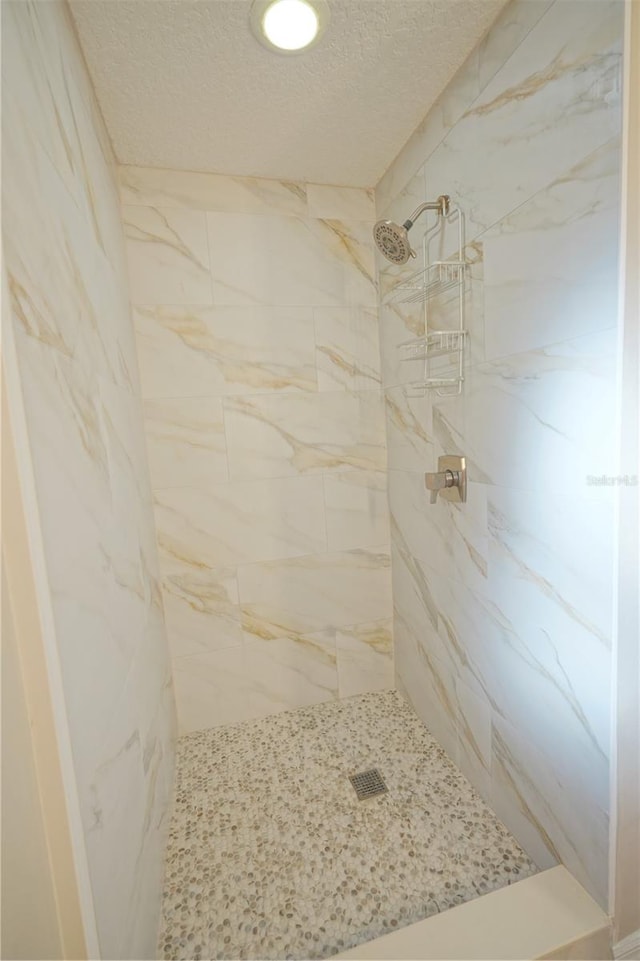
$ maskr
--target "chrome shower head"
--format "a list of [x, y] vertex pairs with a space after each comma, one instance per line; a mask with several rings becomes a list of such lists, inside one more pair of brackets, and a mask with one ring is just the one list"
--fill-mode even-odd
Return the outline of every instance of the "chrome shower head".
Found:
[[413, 224], [409, 221], [401, 226], [391, 221], [378, 221], [374, 227], [374, 237], [376, 245], [381, 252], [391, 263], [399, 265], [405, 264], [410, 258], [416, 256], [410, 245], [408, 235], [408, 229]]
[[412, 257], [417, 256], [411, 247], [408, 236], [408, 232], [419, 215], [426, 210], [436, 210], [439, 216], [447, 216], [450, 208], [450, 197], [442, 194], [435, 202], [425, 202], [401, 225], [388, 220], [379, 221], [375, 224], [373, 232], [375, 243], [382, 254], [392, 263], [398, 265], [403, 265]]

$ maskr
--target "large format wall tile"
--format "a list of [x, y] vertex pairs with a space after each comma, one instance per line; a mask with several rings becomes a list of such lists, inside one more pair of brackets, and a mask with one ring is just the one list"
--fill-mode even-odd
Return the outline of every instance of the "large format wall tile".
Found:
[[465, 505], [448, 502], [440, 498], [432, 505], [424, 481], [424, 473], [390, 470], [389, 475], [389, 499], [392, 522], [396, 531], [412, 554], [426, 566], [442, 576], [460, 579], [469, 586], [483, 587], [488, 575], [489, 551], [489, 536], [487, 528], [487, 493], [484, 485], [469, 483]]
[[393, 685], [386, 452], [372, 224], [376, 218], [373, 192], [354, 188], [274, 182], [201, 173], [126, 167], [120, 170], [120, 195], [125, 206], [136, 332], [162, 576], [162, 594], [173, 659], [180, 729], [192, 731]]
[[575, 166], [483, 234], [486, 313], [485, 334], [487, 360], [542, 347], [616, 325], [616, 304], [610, 295], [617, 282], [618, 259], [620, 143], [616, 136], [578, 162]]
[[417, 714], [453, 760], [456, 756], [458, 731], [457, 720], [457, 707], [455, 693], [456, 676], [449, 665], [434, 654], [428, 641], [432, 627], [428, 626], [420, 632], [425, 643], [421, 643], [405, 622], [401, 614], [394, 609], [394, 640], [396, 645], [395, 664], [399, 686], [409, 698]]
[[505, 717], [526, 734], [527, 740], [547, 757], [553, 757], [562, 741], [558, 741], [558, 729], [574, 745], [574, 751], [567, 764], [565, 774], [568, 782], [580, 775], [590, 773], [591, 800], [599, 802], [607, 796], [607, 742], [600, 744], [590, 701], [597, 683], [608, 686], [609, 667], [606, 656], [597, 656], [593, 646], [585, 653], [593, 667], [593, 676], [586, 685], [572, 659], [575, 655], [575, 645], [564, 644], [562, 636], [526, 627], [510, 616], [511, 612], [497, 591], [492, 599], [480, 596], [456, 581], [442, 583], [431, 575], [430, 582], [436, 601], [443, 640], [454, 645], [456, 666], [460, 674], [471, 687], [479, 687], [492, 704], [497, 715]]
[[[445, 184], [450, 193], [464, 203], [467, 214], [467, 237], [471, 239], [506, 216], [511, 211], [572, 168], [619, 132], [619, 109], [608, 109], [620, 89], [621, 23], [617, 0], [608, 3], [589, 0], [584, 4], [554, 3], [506, 64], [497, 73], [426, 162], [427, 184]], [[496, 173], [500, 179], [496, 190]]]
[[208, 213], [207, 217], [214, 300], [216, 304], [347, 306], [376, 306], [376, 290], [370, 225], [359, 221], [319, 220], [271, 215]]
[[[571, 475], [584, 487], [588, 477], [610, 471], [614, 462], [612, 425], [615, 417], [615, 395], [614, 391], [616, 354], [615, 329], [542, 349], [499, 359], [479, 366], [470, 372], [466, 387], [469, 400], [465, 407], [464, 435], [471, 464], [471, 479], [486, 480], [498, 486], [549, 491], [556, 489], [558, 474]], [[459, 420], [455, 417], [448, 422], [456, 426]]]
[[247, 394], [286, 391], [314, 391], [317, 387], [313, 314], [311, 308], [237, 307], [196, 308], [186, 306], [140, 307], [134, 311], [144, 397], [182, 397]]
[[293, 708], [306, 706], [338, 698], [338, 682], [335, 638], [331, 630], [292, 638], [261, 639], [248, 641], [245, 646], [245, 667], [252, 682], [253, 692], [247, 709], [262, 716]]
[[391, 619], [372, 623], [356, 625], [349, 628], [340, 628], [336, 633], [336, 647], [340, 696], [345, 697], [376, 690], [385, 690], [394, 687], [393, 670], [392, 624]]
[[270, 560], [307, 554], [324, 549], [326, 544], [323, 504], [322, 478], [281, 478], [209, 485], [205, 488], [176, 487], [156, 490], [154, 496], [158, 541], [165, 573], [173, 571], [173, 565], [186, 563], [191, 569], [214, 568], [259, 560]]
[[462, 679], [457, 678], [455, 693], [458, 716], [456, 761], [461, 770], [474, 784], [481, 795], [490, 803], [492, 796], [492, 780], [493, 714], [491, 704], [483, 694], [465, 684]]
[[415, 396], [402, 387], [390, 387], [385, 390], [386, 433], [388, 450], [389, 465], [398, 470], [426, 471], [432, 469], [431, 465], [434, 457], [434, 446], [431, 404], [429, 398], [423, 394]]
[[170, 570], [163, 579], [164, 610], [173, 654], [179, 656], [203, 653], [241, 645], [242, 637], [236, 572], [235, 568], [195, 568], [187, 562], [179, 564], [172, 560], [168, 564]]
[[327, 631], [293, 638], [279, 638], [253, 640], [238, 648], [174, 659], [174, 670], [181, 727], [186, 732], [265, 716], [285, 710], [324, 702], [338, 697], [335, 632]]
[[613, 522], [614, 500], [613, 491], [609, 487], [588, 486], [571, 491], [563, 490], [541, 494], [495, 487], [487, 488], [487, 514], [492, 575], [508, 575], [543, 592], [566, 616], [574, 621], [605, 647], [609, 646], [613, 583], [602, 576], [602, 571], [612, 564], [612, 544], [610, 534]]
[[[606, 898], [608, 869], [608, 796], [598, 803], [593, 801], [589, 775], [575, 780], [567, 775], [565, 766], [574, 747], [566, 740], [561, 743], [552, 758], [533, 750], [523, 738], [518, 728], [497, 719], [494, 725], [494, 755], [495, 785], [492, 800], [499, 817], [521, 819], [525, 814], [528, 824], [522, 829], [531, 831], [531, 825], [538, 829], [531, 836], [531, 846], [544, 844], [551, 856], [541, 850], [536, 854], [542, 867], [561, 859], [575, 876], [589, 878], [596, 897], [601, 901]], [[589, 799], [589, 803], [581, 803], [578, 814], [575, 801], [576, 796]]]
[[379, 471], [355, 471], [338, 473], [324, 477], [324, 487], [328, 550], [338, 550], [362, 547], [373, 547], [389, 543], [389, 532], [386, 473]]
[[342, 220], [360, 220], [373, 223], [376, 219], [374, 191], [357, 188], [339, 187], [327, 185], [307, 184], [306, 188], [308, 204], [308, 212], [311, 217], [322, 218], [332, 218]]
[[245, 657], [243, 647], [238, 647], [216, 652], [173, 658], [173, 670], [180, 728], [184, 733], [224, 724], [235, 723], [247, 719], [247, 703], [250, 686], [245, 667]]
[[312, 555], [280, 561], [242, 566], [238, 572], [243, 629], [247, 637], [273, 638], [278, 637], [295, 637], [332, 627], [348, 627], [371, 620], [383, 620], [390, 607], [390, 562], [388, 553], [374, 550], [354, 550], [342, 552]]
[[385, 451], [383, 406], [380, 392], [369, 391], [357, 394], [331, 393], [281, 396], [266, 395], [225, 401], [225, 416], [230, 474], [231, 478], [267, 477], [349, 470], [379, 470], [385, 467]]
[[169, 802], [173, 789], [175, 715], [142, 422], [142, 413], [114, 159], [66, 3], [6, 3], [2, 10], [3, 145], [3, 248], [8, 296], [3, 309], [3, 346], [18, 362], [8, 390], [13, 421], [16, 383], [24, 407], [27, 435], [16, 438], [29, 451], [37, 507], [30, 519], [41, 542], [43, 583], [48, 583], [54, 645], [50, 667], [59, 672], [64, 696], [64, 730], [61, 743], [72, 766], [67, 781], [78, 793], [68, 798], [70, 810], [79, 812], [81, 823], [73, 823], [74, 853], [86, 889], [84, 899], [91, 956], [122, 958], [155, 958]]
[[314, 315], [316, 346], [316, 360], [318, 371], [318, 388], [323, 391], [348, 390], [355, 391], [379, 388], [381, 380], [377, 310], [365, 308], [315, 308]]
[[431, 110], [421, 122], [386, 172], [376, 188], [377, 211], [383, 215], [389, 205], [424, 161], [445, 138], [469, 106], [519, 47], [522, 42], [544, 15], [555, 0], [513, 0], [503, 8], [494, 25], [442, 93]]
[[234, 177], [202, 172], [121, 166], [119, 170], [120, 194], [123, 205], [130, 205], [239, 213], [278, 213], [304, 216], [307, 211], [307, 189], [305, 184], [245, 177]]
[[201, 487], [226, 479], [228, 475], [222, 401], [218, 398], [204, 397], [148, 399], [144, 403], [145, 426], [150, 470], [157, 487]]
[[[604, 906], [607, 900], [607, 872], [613, 552], [613, 490], [602, 481], [615, 474], [615, 390], [619, 193], [621, 2], [583, 3], [510, 3], [387, 172], [376, 191], [379, 212], [394, 219], [408, 215], [422, 188], [427, 199], [447, 191], [466, 213], [467, 271], [465, 377], [460, 397], [420, 396], [410, 385], [420, 377], [420, 362], [402, 360], [401, 342], [421, 334], [426, 317], [419, 304], [381, 307], [382, 374], [386, 397], [396, 678], [424, 721], [541, 867], [562, 861]], [[470, 484], [466, 504], [429, 503], [422, 476], [443, 452], [467, 457]], [[451, 327], [455, 304], [443, 299], [428, 312], [428, 327]], [[408, 275], [378, 258], [381, 296]], [[443, 253], [453, 255], [453, 244], [445, 238]]]
[[205, 214], [198, 212], [142, 207], [123, 208], [132, 299], [134, 304], [210, 304], [212, 301]]

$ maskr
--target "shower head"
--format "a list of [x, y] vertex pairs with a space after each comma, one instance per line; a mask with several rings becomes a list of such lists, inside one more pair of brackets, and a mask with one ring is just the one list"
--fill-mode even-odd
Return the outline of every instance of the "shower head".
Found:
[[374, 237], [376, 245], [381, 252], [391, 263], [401, 265], [406, 263], [410, 257], [416, 256], [410, 245], [408, 234], [408, 230], [411, 225], [410, 221], [404, 222], [410, 226], [396, 224], [391, 221], [380, 221], [375, 224], [374, 231]]
[[418, 216], [426, 210], [436, 210], [439, 216], [445, 216], [449, 213], [450, 199], [447, 195], [441, 195], [437, 201], [424, 203], [401, 225], [388, 220], [379, 221], [375, 224], [373, 232], [375, 243], [382, 254], [393, 264], [403, 265], [412, 257], [416, 256], [409, 242], [408, 233]]

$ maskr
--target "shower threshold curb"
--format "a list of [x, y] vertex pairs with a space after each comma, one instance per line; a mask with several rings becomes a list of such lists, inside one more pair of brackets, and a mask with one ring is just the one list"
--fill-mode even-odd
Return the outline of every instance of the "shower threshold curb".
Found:
[[476, 961], [511, 959], [559, 959], [580, 958], [586, 961], [600, 961], [611, 958], [610, 919], [564, 866], [557, 866], [439, 914], [365, 943], [332, 957], [336, 959], [366, 959], [370, 961], [420, 961], [472, 959]]

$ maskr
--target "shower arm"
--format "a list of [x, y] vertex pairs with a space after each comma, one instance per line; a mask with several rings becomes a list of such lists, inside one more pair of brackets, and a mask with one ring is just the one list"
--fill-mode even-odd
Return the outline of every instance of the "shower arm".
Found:
[[421, 204], [403, 224], [403, 226], [407, 231], [412, 227], [415, 221], [421, 214], [427, 210], [436, 210], [442, 216], [447, 216], [450, 208], [450, 199], [448, 195], [442, 195], [434, 202], [426, 202]]

